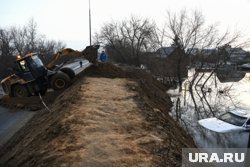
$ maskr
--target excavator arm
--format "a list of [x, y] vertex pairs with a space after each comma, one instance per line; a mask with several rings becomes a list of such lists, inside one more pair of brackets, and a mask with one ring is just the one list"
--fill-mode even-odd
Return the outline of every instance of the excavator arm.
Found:
[[47, 66], [48, 69], [50, 69], [54, 67], [54, 66], [75, 58], [83, 57], [83, 54], [82, 56], [81, 52], [68, 48], [64, 48], [66, 49], [63, 49], [59, 51], [55, 54], [53, 55], [51, 60]]
[[90, 45], [92, 46], [87, 46], [84, 50], [80, 52], [81, 51], [74, 50], [70, 48], [66, 48], [59, 51], [55, 54], [53, 55], [51, 60], [49, 64], [47, 66], [48, 69], [50, 69], [57, 65], [70, 60], [77, 58], [81, 58], [81, 57], [86, 59], [90, 62], [92, 63], [96, 63], [97, 58], [98, 50], [100, 46], [101, 45]]

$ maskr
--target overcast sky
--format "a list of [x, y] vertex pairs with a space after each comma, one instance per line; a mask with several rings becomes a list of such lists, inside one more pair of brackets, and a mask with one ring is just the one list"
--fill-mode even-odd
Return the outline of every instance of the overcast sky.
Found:
[[[242, 31], [244, 36], [250, 38], [250, 0], [91, 0], [92, 26], [92, 32], [98, 31], [104, 22], [108, 22], [112, 20], [117, 20], [127, 18], [133, 15], [147, 17], [156, 21], [157, 25], [164, 25], [167, 10], [176, 11], [177, 12], [185, 8], [188, 10], [198, 10], [202, 12], [205, 17], [207, 23], [219, 23], [221, 30], [225, 30], [228, 29], [232, 31], [237, 30]], [[84, 49], [89, 43], [88, 14], [88, 4], [89, 0], [0, 0], [0, 27], [7, 27], [13, 25], [21, 26], [26, 24], [32, 17], [37, 23], [39, 32], [45, 35], [49, 39], [61, 40], [66, 43], [68, 47], [75, 49]]]

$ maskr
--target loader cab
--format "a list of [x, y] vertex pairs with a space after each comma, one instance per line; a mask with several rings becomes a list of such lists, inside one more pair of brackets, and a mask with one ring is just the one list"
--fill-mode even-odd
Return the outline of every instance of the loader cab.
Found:
[[7, 85], [9, 88], [8, 94], [11, 96], [22, 97], [26, 97], [32, 95], [37, 95], [40, 93], [41, 95], [46, 93], [48, 86], [48, 79], [47, 75], [48, 71], [46, 67], [45, 67], [40, 59], [36, 53], [31, 53], [21, 57], [22, 56], [17, 57], [16, 63], [17, 67], [17, 71], [14, 75], [10, 76], [11, 84]]
[[31, 53], [22, 58], [17, 58], [16, 62], [18, 67], [18, 71], [17, 75], [21, 77], [22, 78], [27, 81], [31, 81], [41, 77], [43, 77], [47, 75], [47, 70], [46, 68], [36, 53]]

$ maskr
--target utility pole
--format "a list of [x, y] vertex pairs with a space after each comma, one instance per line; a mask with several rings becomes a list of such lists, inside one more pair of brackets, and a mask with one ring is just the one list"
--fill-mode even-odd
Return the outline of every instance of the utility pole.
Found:
[[91, 32], [91, 9], [90, 0], [89, 1], [89, 33], [90, 47], [92, 45]]

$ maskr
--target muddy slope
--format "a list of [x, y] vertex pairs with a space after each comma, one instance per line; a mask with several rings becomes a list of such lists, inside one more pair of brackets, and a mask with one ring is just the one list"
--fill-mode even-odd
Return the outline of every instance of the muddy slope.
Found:
[[195, 147], [192, 140], [173, 120], [168, 114], [171, 104], [170, 98], [164, 92], [167, 88], [154, 81], [146, 74], [136, 71], [124, 71], [111, 64], [107, 64], [96, 67], [89, 68], [72, 86], [56, 97], [54, 103], [49, 106], [53, 112], [47, 112], [44, 110], [39, 111], [32, 120], [7, 143], [4, 147], [0, 149], [0, 166], [109, 166], [180, 166], [181, 162], [181, 149], [184, 147]]

